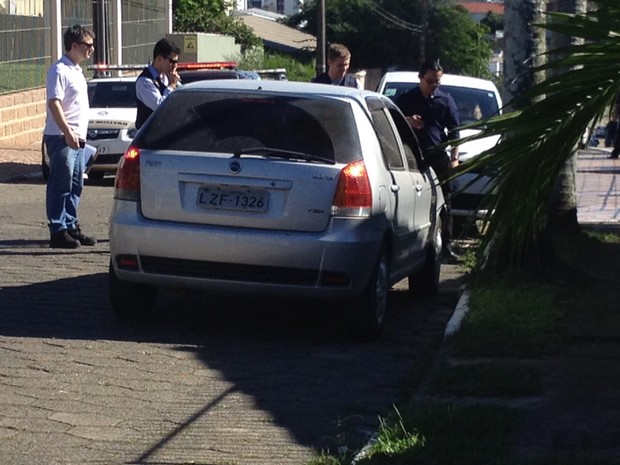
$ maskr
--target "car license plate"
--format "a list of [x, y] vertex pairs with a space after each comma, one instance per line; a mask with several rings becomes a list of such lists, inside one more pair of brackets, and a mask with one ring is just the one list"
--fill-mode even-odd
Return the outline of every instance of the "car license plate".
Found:
[[92, 145], [97, 149], [97, 153], [100, 154], [106, 154], [109, 152], [108, 147], [107, 145], [104, 145], [88, 142]]
[[259, 190], [236, 188], [216, 187], [206, 186], [199, 189], [198, 193], [197, 202], [201, 207], [212, 209], [221, 209], [260, 212], [266, 211], [269, 199], [269, 193], [265, 190]]

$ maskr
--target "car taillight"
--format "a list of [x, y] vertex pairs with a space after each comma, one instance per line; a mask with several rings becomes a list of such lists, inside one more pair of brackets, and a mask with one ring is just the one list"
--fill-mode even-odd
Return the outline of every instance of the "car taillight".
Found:
[[122, 200], [139, 201], [140, 195], [140, 152], [138, 148], [130, 146], [125, 152], [120, 161], [115, 180], [115, 186], [114, 197]]
[[372, 208], [372, 192], [369, 179], [364, 162], [360, 160], [344, 167], [340, 174], [331, 209], [332, 215], [366, 217], [370, 216]]

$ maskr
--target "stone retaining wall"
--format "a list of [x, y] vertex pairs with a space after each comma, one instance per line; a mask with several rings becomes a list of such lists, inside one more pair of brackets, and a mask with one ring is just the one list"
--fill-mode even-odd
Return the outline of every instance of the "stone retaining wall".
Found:
[[36, 89], [4, 95], [0, 95], [0, 142], [3, 145], [11, 144], [20, 145], [29, 145], [40, 141], [42, 136], [46, 115], [45, 88]]

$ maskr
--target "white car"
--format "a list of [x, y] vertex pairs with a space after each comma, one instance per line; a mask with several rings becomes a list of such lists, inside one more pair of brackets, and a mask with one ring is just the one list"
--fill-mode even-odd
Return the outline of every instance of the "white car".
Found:
[[[493, 81], [458, 75], [444, 74], [441, 79], [440, 90], [449, 94], [453, 97], [458, 108], [461, 125], [466, 125], [502, 113], [502, 100], [499, 92]], [[479, 207], [481, 196], [488, 192], [492, 185], [492, 180], [488, 178], [480, 179], [473, 184], [469, 183], [478, 175], [474, 173], [466, 173], [453, 181], [452, 215], [457, 218], [483, 218], [487, 212]], [[419, 84], [418, 72], [410, 71], [386, 72], [380, 81], [377, 91], [387, 96], [396, 102], [403, 93], [415, 87]], [[461, 163], [466, 163], [473, 158], [494, 146], [498, 142], [499, 136], [494, 136], [465, 143], [459, 146], [459, 154]], [[460, 137], [467, 137], [480, 131], [473, 129], [462, 129]]]
[[217, 293], [244, 293], [340, 300], [342, 304], [334, 311], [347, 311], [350, 332], [360, 340], [377, 337], [384, 323], [389, 287], [408, 276], [411, 291], [422, 296], [437, 293], [441, 260], [443, 198], [435, 174], [422, 159], [417, 140], [400, 111], [390, 99], [373, 92], [337, 86], [270, 80], [217, 80], [184, 85], [167, 98], [138, 133], [119, 165], [115, 184], [113, 208], [110, 219], [110, 298], [114, 312], [121, 317], [142, 317], [151, 313], [159, 287], [198, 288]]
[[108, 78], [96, 78], [88, 81], [88, 89], [90, 106], [89, 123], [87, 137], [87, 143], [97, 148], [97, 157], [89, 172], [89, 178], [100, 178], [106, 173], [115, 173], [120, 159], [134, 138], [137, 131], [135, 127], [137, 108], [135, 88], [136, 77], [112, 77]]
[[[88, 178], [93, 179], [102, 179], [106, 173], [115, 173], [120, 159], [130, 144], [137, 131], [135, 127], [135, 122], [137, 109], [135, 87], [136, 77], [104, 77], [88, 80], [88, 94], [90, 107], [87, 137], [87, 143], [97, 149], [97, 155], [92, 165], [88, 170]], [[42, 146], [42, 169], [43, 175], [46, 180], [49, 174], [49, 160], [43, 143]]]

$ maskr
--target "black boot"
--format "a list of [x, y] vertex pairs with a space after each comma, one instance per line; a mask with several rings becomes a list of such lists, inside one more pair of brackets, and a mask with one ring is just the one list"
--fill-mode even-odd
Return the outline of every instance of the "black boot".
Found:
[[67, 229], [59, 232], [52, 234], [50, 240], [50, 248], [76, 249], [80, 247], [80, 242], [72, 237], [68, 234]]
[[97, 242], [96, 238], [87, 236], [83, 234], [78, 225], [77, 229], [72, 230], [68, 230], [68, 235], [75, 240], [79, 241], [80, 244], [86, 246], [94, 246]]

